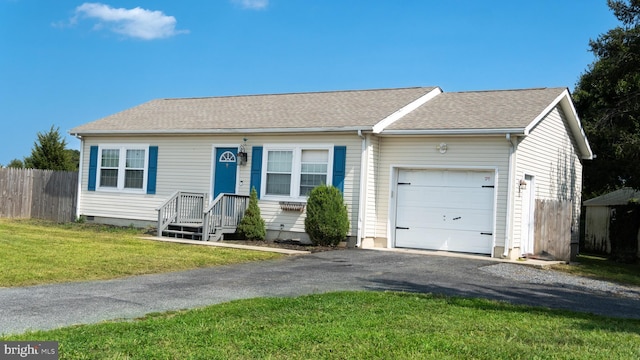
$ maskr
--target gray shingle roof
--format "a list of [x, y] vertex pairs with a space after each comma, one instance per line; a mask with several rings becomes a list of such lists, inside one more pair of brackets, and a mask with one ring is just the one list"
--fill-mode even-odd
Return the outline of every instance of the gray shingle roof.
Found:
[[554, 101], [567, 88], [542, 88], [535, 89], [488, 91], [459, 92], [443, 93], [389, 126], [384, 130], [411, 130], [420, 129], [435, 130], [444, 129], [448, 130], [455, 129], [524, 129]]
[[606, 206], [625, 205], [632, 199], [640, 199], [640, 191], [637, 191], [631, 188], [624, 188], [605, 194], [601, 196], [584, 201], [583, 206]]
[[71, 130], [72, 134], [100, 133], [155, 132], [230, 131], [237, 129], [307, 129], [311, 128], [338, 129], [360, 128], [369, 129], [378, 122], [415, 100], [435, 89], [435, 87], [418, 87], [412, 88], [304, 93], [175, 99], [162, 99], [154, 100], [96, 121], [79, 126]]

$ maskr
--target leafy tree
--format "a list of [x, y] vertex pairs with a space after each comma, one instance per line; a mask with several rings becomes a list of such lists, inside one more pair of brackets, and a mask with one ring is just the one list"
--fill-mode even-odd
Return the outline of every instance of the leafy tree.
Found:
[[73, 165], [73, 169], [71, 170], [79, 170], [80, 156], [80, 152], [79, 150], [71, 149], [64, 149], [67, 154], [72, 165]]
[[66, 150], [66, 142], [61, 136], [58, 128], [52, 126], [48, 132], [37, 134], [38, 140], [35, 142], [31, 152], [31, 156], [24, 159], [24, 166], [28, 168], [55, 170], [72, 171], [76, 169]]
[[24, 162], [18, 159], [12, 159], [7, 166], [7, 168], [24, 168]]
[[640, 0], [607, 0], [608, 6], [622, 24], [595, 39], [591, 40], [589, 46], [596, 59], [581, 76], [574, 92], [574, 99], [577, 111], [582, 119], [585, 131], [596, 156], [594, 160], [584, 163], [584, 191], [587, 198], [624, 186], [640, 188]]
[[248, 240], [264, 240], [266, 236], [266, 228], [264, 219], [261, 216], [257, 198], [257, 192], [254, 186], [251, 190], [249, 204], [247, 209], [237, 228], [237, 233], [241, 236]]

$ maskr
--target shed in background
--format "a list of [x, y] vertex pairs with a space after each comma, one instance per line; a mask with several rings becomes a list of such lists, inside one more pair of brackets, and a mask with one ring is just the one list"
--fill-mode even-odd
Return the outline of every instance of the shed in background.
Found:
[[611, 216], [615, 206], [627, 205], [631, 199], [640, 199], [640, 191], [636, 191], [631, 188], [623, 188], [586, 201], [582, 204], [585, 208], [585, 233], [584, 250], [588, 251], [611, 254], [610, 226]]

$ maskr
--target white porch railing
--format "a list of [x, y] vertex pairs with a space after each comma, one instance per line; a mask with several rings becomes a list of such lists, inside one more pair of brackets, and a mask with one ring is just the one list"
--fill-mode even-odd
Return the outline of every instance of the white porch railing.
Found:
[[158, 213], [158, 218], [157, 235], [161, 237], [163, 232], [170, 224], [191, 224], [198, 225], [202, 224], [205, 204], [207, 197], [207, 193], [198, 193], [177, 191], [157, 209]]
[[204, 210], [203, 231], [203, 240], [207, 241], [213, 238], [218, 241], [224, 233], [231, 233], [235, 231], [247, 208], [249, 203], [249, 196], [244, 195], [228, 194], [223, 193], [218, 195], [208, 207]]

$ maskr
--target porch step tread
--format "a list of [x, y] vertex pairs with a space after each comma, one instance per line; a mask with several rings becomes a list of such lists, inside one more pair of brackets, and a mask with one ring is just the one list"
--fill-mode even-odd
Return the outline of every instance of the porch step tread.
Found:
[[169, 226], [188, 227], [196, 228], [198, 227], [202, 227], [203, 225], [203, 223], [201, 222], [199, 223], [170, 223]]
[[198, 232], [190, 231], [178, 230], [166, 229], [162, 231], [164, 232], [162, 233], [180, 234], [191, 235], [201, 236], [202, 234], [202, 232]]

